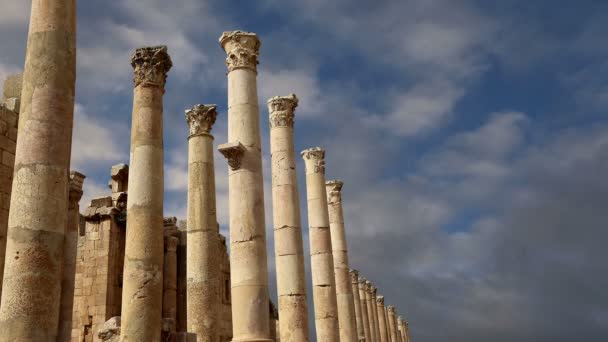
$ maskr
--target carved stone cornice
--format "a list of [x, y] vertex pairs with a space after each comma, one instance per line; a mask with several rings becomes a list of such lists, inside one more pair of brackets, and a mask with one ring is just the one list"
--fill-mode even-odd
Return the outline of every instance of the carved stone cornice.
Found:
[[189, 109], [185, 111], [186, 120], [189, 126], [189, 136], [191, 137], [197, 135], [206, 134], [210, 134], [212, 127], [216, 120], [217, 116], [216, 105], [214, 104], [198, 104]]
[[377, 295], [376, 300], [377, 305], [384, 306], [384, 296], [378, 296]]
[[292, 94], [288, 96], [277, 96], [270, 98], [267, 102], [269, 113], [270, 128], [279, 127], [288, 127], [293, 128], [294, 124], [295, 113], [295, 109], [298, 105], [299, 101], [295, 94]]
[[131, 64], [134, 69], [134, 88], [140, 85], [144, 86], [164, 88], [166, 81], [168, 72], [172, 66], [172, 62], [167, 50], [167, 46], [158, 46], [154, 47], [145, 47], [136, 49], [131, 58]]
[[86, 177], [85, 175], [79, 172], [75, 171], [71, 171], [69, 177], [69, 209], [73, 209], [78, 207], [78, 203], [83, 195], [83, 184]]
[[395, 314], [395, 307], [391, 305], [390, 304], [387, 308], [388, 313], [391, 314]]
[[343, 186], [343, 182], [339, 180], [328, 180], [330, 181], [326, 181], [326, 189], [328, 201], [329, 204], [335, 204], [340, 203], [342, 199], [341, 196], [341, 190]]
[[353, 284], [357, 284], [359, 276], [358, 275], [358, 271], [354, 269], [350, 269], [352, 270], [349, 270], [349, 274], [351, 278], [351, 283]]
[[236, 170], [240, 169], [243, 156], [246, 149], [240, 142], [231, 142], [233, 143], [228, 143], [218, 146], [219, 152], [226, 158], [229, 165], [232, 171], [236, 171]]
[[307, 149], [301, 152], [301, 154], [305, 162], [306, 167], [308, 172], [317, 173], [325, 173], [325, 160], [324, 162], [325, 155], [325, 151], [319, 147], [315, 147], [313, 148]]
[[253, 33], [236, 30], [237, 31], [228, 31], [224, 32], [219, 39], [220, 44], [226, 53], [227, 57], [225, 63], [229, 72], [238, 69], [250, 69], [257, 73], [258, 58], [261, 42], [255, 33]]

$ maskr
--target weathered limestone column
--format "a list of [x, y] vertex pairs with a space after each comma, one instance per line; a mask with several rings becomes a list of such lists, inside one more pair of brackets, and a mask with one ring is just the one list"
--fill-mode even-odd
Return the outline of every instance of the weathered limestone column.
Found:
[[391, 342], [401, 342], [397, 324], [397, 320], [395, 312], [395, 307], [390, 305], [387, 307], [389, 323], [388, 321], [388, 323]]
[[361, 310], [361, 304], [358, 285], [358, 271], [353, 269], [350, 270], [351, 283], [355, 313], [357, 332], [357, 337], [358, 341], [365, 341], [364, 325], [363, 322]]
[[129, 190], [127, 201], [127, 220], [122, 307], [121, 341], [159, 341], [161, 336], [161, 319], [163, 284], [163, 242], [164, 238], [163, 213], [163, 95], [167, 74], [171, 67], [172, 63], [165, 46], [138, 48], [130, 59], [134, 70], [134, 95], [132, 121], [130, 169], [128, 182]]
[[223, 32], [220, 38], [220, 44], [227, 54], [226, 64], [228, 68], [228, 135], [229, 143], [220, 146], [219, 150], [228, 159], [229, 168], [229, 186], [231, 270], [233, 341], [269, 341], [268, 288], [268, 273], [266, 244], [264, 200], [259, 114], [256, 78], [260, 41], [255, 34], [239, 31]]
[[373, 323], [374, 327], [373, 328], [376, 341], [380, 342], [380, 338], [379, 325], [376, 304], [377, 288], [372, 285], [371, 288], [371, 297], [372, 309], [373, 315], [372, 313]]
[[64, 244], [64, 253], [63, 270], [59, 324], [60, 323], [57, 342], [69, 341], [71, 337], [72, 323], [72, 317], [74, 298], [75, 275], [76, 271], [76, 260], [80, 220], [79, 203], [83, 193], [83, 183], [86, 176], [76, 171], [71, 171], [69, 178], [68, 217], [68, 224], [67, 222]]
[[219, 326], [218, 312], [220, 308], [220, 268], [219, 233], [217, 221], [215, 179], [213, 152], [213, 142], [214, 138], [211, 134], [212, 127], [217, 119], [216, 105], [197, 105], [185, 112], [190, 134], [188, 140], [189, 149], [187, 229], [188, 234], [187, 263], [187, 322], [188, 332], [196, 334], [198, 342], [216, 342], [219, 338]]
[[364, 331], [364, 335], [365, 341], [373, 341], [370, 327], [370, 322], [367, 307], [367, 302], [368, 304], [367, 297], [368, 297], [367, 292], [367, 282], [365, 278], [359, 276], [358, 281], [358, 287], [361, 307], [361, 311], [362, 323]]
[[375, 302], [372, 298], [372, 286], [370, 282], [366, 280], [365, 285], [365, 295], [369, 325], [369, 330], [371, 341], [375, 342], [379, 342], [376, 336], [375, 323], [374, 316], [376, 316]]
[[380, 341], [383, 342], [390, 342], [387, 326], [384, 303], [384, 296], [376, 296], [376, 304], [378, 320], [379, 325]]
[[270, 140], [272, 164], [272, 180], [273, 214], [278, 301], [280, 336], [282, 342], [309, 341], [308, 330], [308, 316], [303, 245], [295, 155], [293, 131], [294, 127], [294, 113], [298, 103], [297, 97], [293, 94], [285, 97], [273, 97], [268, 102], [270, 117]]
[[163, 295], [162, 318], [170, 318], [176, 321], [177, 315], [177, 247], [179, 243], [179, 238], [172, 236], [165, 236], [165, 240], [164, 244], [165, 248], [163, 274]]
[[401, 335], [402, 341], [405, 342], [409, 342], [409, 333], [407, 327], [407, 323], [400, 315], [397, 320], [398, 324], [398, 329]]
[[347, 243], [345, 233], [341, 191], [344, 182], [337, 180], [331, 180], [326, 182], [326, 188], [330, 226], [336, 288], [336, 295], [338, 307], [338, 311], [340, 338], [342, 342], [352, 342], [357, 341], [357, 331], [352, 287], [349, 274], [349, 264]]
[[70, 163], [76, 71], [76, 0], [47, 0], [43, 1], [32, 1], [31, 13], [23, 81], [20, 115], [7, 234], [6, 259], [4, 271], [2, 300], [0, 306], [0, 341], [55, 341], [58, 333], [65, 229], [68, 221], [68, 176]]
[[332, 342], [339, 342], [339, 327], [336, 297], [331, 235], [325, 185], [325, 167], [324, 163], [325, 151], [317, 147], [302, 151], [306, 169], [306, 183], [308, 207], [308, 215], [312, 278], [313, 288], [313, 296], [317, 341]]

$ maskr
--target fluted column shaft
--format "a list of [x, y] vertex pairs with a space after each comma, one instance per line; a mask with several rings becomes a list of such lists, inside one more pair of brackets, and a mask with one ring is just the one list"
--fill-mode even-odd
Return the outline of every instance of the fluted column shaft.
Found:
[[294, 119], [294, 112], [298, 102], [295, 95], [281, 97], [273, 97], [268, 102], [270, 117], [270, 142], [271, 150], [273, 214], [277, 284], [280, 340], [284, 342], [300, 342], [309, 341], [308, 330], [308, 316], [302, 233], [296, 167], [293, 131]]
[[387, 307], [388, 315], [388, 320], [389, 332], [391, 340], [391, 342], [401, 342], [399, 333], [397, 325], [397, 321], [395, 313], [395, 309], [394, 306], [389, 306]]
[[359, 276], [358, 282], [358, 286], [361, 306], [362, 326], [363, 325], [365, 341], [373, 341], [369, 317], [368, 306], [368, 302], [367, 283], [365, 279]]
[[21, 98], [21, 105], [7, 233], [2, 298], [0, 306], [0, 341], [55, 341], [58, 334], [65, 232], [68, 221], [68, 178], [70, 162], [76, 73], [76, 0], [45, 0], [32, 3]]
[[332, 250], [336, 288], [336, 295], [338, 307], [338, 313], [340, 337], [341, 342], [353, 342], [357, 341], [357, 331], [352, 287], [349, 274], [349, 264], [347, 243], [345, 233], [341, 191], [343, 186], [343, 182], [336, 180], [326, 182], [326, 187], [328, 206], [332, 246]]
[[197, 335], [197, 342], [216, 342], [219, 337], [219, 325], [218, 312], [220, 308], [220, 251], [219, 230], [217, 222], [215, 178], [213, 151], [213, 143], [214, 139], [210, 132], [217, 117], [216, 105], [196, 105], [191, 109], [186, 111], [186, 119], [189, 126], [188, 151], [188, 198], [187, 221], [187, 290], [187, 331]]
[[302, 152], [306, 168], [306, 183], [308, 207], [308, 215], [313, 291], [313, 297], [316, 327], [317, 341], [332, 342], [339, 342], [339, 329], [332, 250], [332, 245], [329, 220], [325, 184], [325, 168], [324, 163], [325, 151], [317, 147], [306, 150]]
[[163, 246], [164, 236], [163, 213], [163, 98], [166, 75], [172, 65], [166, 47], [148, 47], [137, 49], [130, 60], [134, 70], [134, 93], [131, 136], [129, 184], [129, 194], [127, 200], [127, 220], [122, 303], [122, 318], [121, 341], [146, 341], [155, 342], [160, 340], [163, 293]]
[[376, 300], [376, 304], [378, 320], [380, 337], [380, 342], [390, 342], [389, 338], [390, 338], [387, 328], [387, 324], [386, 319], [384, 303], [384, 296], [377, 296]]
[[358, 341], [366, 340], [365, 339], [364, 327], [361, 309], [361, 304], [359, 291], [358, 286], [358, 271], [353, 269], [349, 271], [351, 278], [351, 284], [353, 296], [353, 301], [355, 312], [356, 323], [357, 331], [357, 337]]
[[220, 151], [228, 160], [230, 166], [229, 177], [229, 185], [231, 270], [233, 341], [268, 341], [270, 337], [268, 307], [268, 275], [264, 207], [264, 198], [258, 102], [256, 79], [260, 42], [255, 34], [238, 31], [224, 32], [220, 39], [220, 44], [227, 53], [228, 81], [228, 135], [229, 143], [220, 146]]

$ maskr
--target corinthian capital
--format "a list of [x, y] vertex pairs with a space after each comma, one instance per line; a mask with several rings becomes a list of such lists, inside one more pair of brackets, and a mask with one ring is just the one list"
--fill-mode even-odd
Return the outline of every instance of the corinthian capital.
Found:
[[313, 148], [307, 149], [301, 152], [301, 154], [305, 162], [307, 173], [325, 173], [325, 160], [324, 162], [325, 155], [325, 151], [319, 147], [315, 147]]
[[366, 292], [370, 293], [371, 295], [372, 291], [372, 286], [371, 282], [367, 281], [365, 283], [365, 288]]
[[376, 301], [377, 305], [382, 306], [384, 306], [384, 296], [377, 296]]
[[277, 96], [270, 98], [267, 102], [269, 112], [270, 116], [270, 128], [279, 127], [289, 127], [293, 128], [294, 122], [295, 113], [295, 109], [298, 104], [298, 99], [295, 94], [292, 94], [288, 96]]
[[390, 304], [387, 308], [389, 314], [395, 314], [395, 307], [391, 305]]
[[375, 297], [376, 297], [377, 293], [377, 289], [376, 287], [372, 285], [370, 291], [371, 289], [372, 296]]
[[185, 111], [186, 120], [189, 126], [189, 135], [192, 136], [202, 134], [209, 134], [215, 121], [217, 116], [216, 105], [212, 104], [203, 105], [199, 104]]
[[219, 43], [227, 54], [226, 62], [225, 62], [229, 72], [238, 69], [250, 69], [257, 73], [258, 58], [261, 42], [255, 33], [253, 33], [236, 30], [224, 32], [219, 39]]
[[165, 250], [168, 252], [176, 252], [178, 244], [179, 244], [179, 238], [178, 238], [174, 236], [166, 236], [164, 239]]
[[69, 208], [71, 209], [76, 208], [83, 194], [83, 184], [86, 177], [85, 175], [79, 172], [75, 171], [71, 171], [69, 177]]
[[351, 278], [351, 283], [353, 284], [357, 284], [358, 282], [358, 271], [354, 269], [350, 269], [349, 272], [349, 274]]
[[134, 69], [134, 88], [140, 85], [147, 86], [164, 88], [166, 81], [168, 72], [172, 66], [172, 62], [170, 56], [168, 55], [166, 46], [158, 46], [156, 47], [145, 47], [136, 49], [131, 58], [131, 64]]
[[326, 181], [326, 190], [328, 202], [329, 204], [333, 204], [341, 202], [341, 190], [343, 186], [343, 182], [339, 180], [328, 180], [330, 181]]

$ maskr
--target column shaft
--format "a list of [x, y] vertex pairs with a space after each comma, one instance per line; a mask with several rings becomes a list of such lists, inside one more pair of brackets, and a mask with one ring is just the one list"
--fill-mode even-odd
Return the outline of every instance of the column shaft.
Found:
[[390, 339], [387, 329], [387, 325], [385, 313], [384, 302], [384, 297], [380, 296], [378, 296], [376, 300], [376, 304], [378, 320], [379, 325], [380, 341], [383, 342], [390, 342], [389, 337]]
[[172, 65], [166, 47], [138, 48], [132, 57], [131, 63], [134, 68], [134, 93], [131, 138], [129, 183], [129, 192], [127, 200], [127, 220], [122, 301], [122, 318], [121, 341], [141, 341], [158, 342], [161, 336], [161, 315], [163, 296], [163, 246], [164, 236], [163, 213], [163, 98], [166, 75]]
[[308, 330], [308, 316], [302, 233], [296, 167], [293, 131], [294, 113], [298, 99], [293, 95], [285, 97], [273, 97], [268, 102], [270, 117], [270, 137], [272, 169], [272, 183], [273, 215], [277, 282], [280, 341], [285, 342], [300, 342], [309, 341]]
[[372, 286], [371, 287], [371, 297], [372, 311], [373, 325], [374, 337], [376, 341], [380, 342], [380, 338], [379, 325], [377, 312], [376, 305], [376, 295], [377, 291], [376, 287]]
[[338, 311], [340, 338], [341, 342], [353, 342], [357, 341], [357, 331], [352, 287], [349, 274], [349, 268], [348, 251], [344, 223], [341, 190], [343, 186], [343, 182], [335, 180], [326, 182], [326, 187], [332, 246], [332, 250], [336, 288], [336, 295], [338, 307]]
[[360, 296], [358, 286], [358, 271], [353, 269], [354, 270], [350, 270], [351, 282], [353, 297], [353, 301], [355, 312], [357, 332], [357, 337], [358, 341], [365, 340], [364, 325], [362, 315]]
[[375, 304], [372, 298], [371, 282], [367, 281], [365, 285], [366, 286], [365, 293], [366, 302], [368, 319], [369, 323], [369, 329], [371, 341], [375, 342], [379, 342], [376, 336], [375, 323], [374, 316], [376, 316]]
[[71, 149], [76, 68], [76, 0], [71, 0], [32, 1], [30, 22], [23, 81], [21, 105], [8, 224], [2, 296], [0, 307], [0, 341], [55, 341], [58, 334], [65, 229], [68, 221], [68, 178]]
[[188, 332], [196, 334], [198, 342], [216, 342], [219, 337], [219, 325], [218, 312], [220, 308], [220, 253], [219, 228], [217, 222], [215, 180], [213, 149], [213, 137], [210, 133], [217, 116], [216, 105], [197, 105], [186, 112], [190, 135], [188, 139], [189, 153], [188, 179], [187, 256], [187, 310]]
[[302, 152], [306, 167], [306, 182], [308, 209], [308, 215], [313, 291], [313, 297], [316, 327], [317, 341], [332, 342], [339, 342], [339, 329], [332, 250], [332, 245], [325, 185], [325, 174], [324, 160], [325, 152], [319, 148], [312, 148]]
[[392, 306], [388, 306], [387, 310], [388, 312], [388, 316], [389, 322], [388, 322], [390, 338], [391, 338], [391, 342], [401, 342], [399, 336], [399, 335], [395, 313], [395, 308]]
[[230, 143], [220, 146], [220, 151], [228, 160], [230, 166], [229, 185], [231, 270], [233, 341], [268, 341], [270, 336], [268, 308], [269, 304], [268, 287], [268, 273], [265, 226], [264, 198], [257, 86], [256, 82], [257, 72], [256, 68], [260, 42], [255, 34], [238, 31], [224, 32], [220, 39], [220, 44], [227, 53], [228, 79], [228, 138]]
[[177, 318], [177, 246], [179, 243], [179, 238], [172, 236], [166, 236], [164, 244], [165, 246], [163, 275], [163, 295], [162, 318], [170, 318], [175, 322]]
[[365, 341], [373, 341], [371, 334], [370, 324], [368, 312], [367, 307], [367, 300], [366, 279], [359, 277], [358, 282], [359, 295], [360, 299], [361, 309], [362, 322], [364, 334]]

